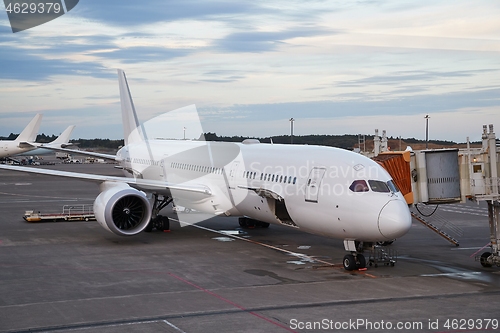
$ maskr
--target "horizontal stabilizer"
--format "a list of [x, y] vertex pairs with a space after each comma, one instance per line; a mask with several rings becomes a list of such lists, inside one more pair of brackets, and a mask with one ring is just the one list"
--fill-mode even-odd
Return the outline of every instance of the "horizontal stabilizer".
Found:
[[28, 142], [22, 141], [24, 142], [19, 142], [18, 145], [19, 148], [27, 149], [32, 148], [36, 148], [37, 146], [36, 144]]

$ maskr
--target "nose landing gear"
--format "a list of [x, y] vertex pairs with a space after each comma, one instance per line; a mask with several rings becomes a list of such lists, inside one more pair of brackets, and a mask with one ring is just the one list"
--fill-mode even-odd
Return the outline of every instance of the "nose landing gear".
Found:
[[358, 269], [362, 269], [366, 268], [366, 260], [363, 254], [359, 253], [363, 251], [363, 245], [361, 242], [357, 242], [352, 240], [344, 240], [344, 246], [346, 250], [350, 252], [350, 254], [345, 255], [343, 261], [343, 265], [345, 270], [350, 271]]
[[350, 271], [363, 268], [366, 268], [366, 260], [363, 254], [357, 253], [352, 253], [354, 254], [349, 254], [345, 255], [343, 261], [343, 265], [345, 270]]

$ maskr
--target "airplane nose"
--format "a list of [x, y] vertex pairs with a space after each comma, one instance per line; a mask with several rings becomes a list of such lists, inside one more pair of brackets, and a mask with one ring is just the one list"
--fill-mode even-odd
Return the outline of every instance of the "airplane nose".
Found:
[[411, 217], [410, 212], [406, 203], [400, 200], [391, 200], [383, 207], [379, 215], [378, 224], [379, 230], [383, 237], [385, 237], [388, 241], [402, 236], [408, 232], [411, 226]]

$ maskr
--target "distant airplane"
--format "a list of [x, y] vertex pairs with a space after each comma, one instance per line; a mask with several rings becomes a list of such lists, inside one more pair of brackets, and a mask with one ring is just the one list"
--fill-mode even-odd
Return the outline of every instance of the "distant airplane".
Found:
[[[45, 149], [44, 151], [41, 150], [36, 153], [33, 151], [38, 149], [42, 144], [34, 142], [38, 133], [42, 118], [42, 114], [37, 114], [19, 135], [15, 140], [0, 140], [0, 158], [23, 154], [29, 152], [34, 155], [46, 153], [51, 151]], [[68, 145], [71, 134], [75, 126], [73, 125], [67, 128], [60, 136], [53, 141], [44, 145], [47, 147], [65, 147]]]
[[0, 140], [0, 158], [14, 155], [22, 153], [37, 148], [33, 143], [35, 142], [41, 122], [42, 118], [42, 114], [37, 114], [24, 129], [18, 136], [15, 140]]
[[[336, 148], [307, 145], [262, 144], [256, 140], [246, 140], [241, 143], [149, 139], [144, 125], [139, 125], [124, 71], [118, 70], [125, 144], [115, 155], [96, 154], [64, 149], [71, 152], [114, 159], [127, 177], [118, 177], [22, 167], [1, 165], [0, 169], [74, 178], [99, 183], [101, 192], [94, 202], [94, 211], [97, 221], [107, 230], [119, 235], [134, 235], [154, 227], [161, 229], [168, 227], [168, 220], [159, 215], [160, 210], [173, 201], [178, 206], [219, 216], [240, 216], [240, 226], [258, 225], [266, 227], [270, 224], [278, 224], [311, 233], [344, 240], [345, 249], [350, 253], [344, 257], [343, 264], [346, 271], [366, 267], [366, 258], [359, 252], [378, 241], [389, 241], [402, 236], [411, 228], [411, 217], [407, 204], [386, 170], [372, 160], [354, 152]], [[153, 195], [150, 200], [146, 193]]]
[[43, 155], [55, 152], [54, 150], [45, 148], [43, 147], [60, 148], [64, 148], [69, 147], [74, 145], [69, 143], [70, 138], [73, 131], [76, 126], [74, 125], [69, 125], [55, 140], [51, 141], [53, 142], [40, 144], [35, 142], [37, 148], [17, 155]]

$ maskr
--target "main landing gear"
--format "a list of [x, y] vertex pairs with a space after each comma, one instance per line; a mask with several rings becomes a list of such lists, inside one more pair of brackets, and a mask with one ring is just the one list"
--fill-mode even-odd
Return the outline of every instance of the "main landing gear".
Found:
[[351, 253], [344, 256], [343, 263], [344, 269], [348, 271], [363, 269], [366, 268], [366, 260], [363, 254], [359, 253], [364, 249], [362, 243], [349, 240], [344, 240], [344, 245], [345, 249]]
[[270, 225], [270, 223], [265, 222], [253, 219], [246, 217], [240, 217], [239, 220], [239, 224], [243, 229], [247, 229], [262, 228], [268, 228]]
[[154, 228], [159, 231], [166, 231], [170, 229], [169, 218], [166, 216], [159, 215], [159, 212], [164, 208], [170, 204], [173, 200], [171, 197], [161, 196], [157, 194], [153, 194], [154, 200], [152, 207], [152, 216], [151, 220], [144, 230], [146, 232], [151, 232]]

